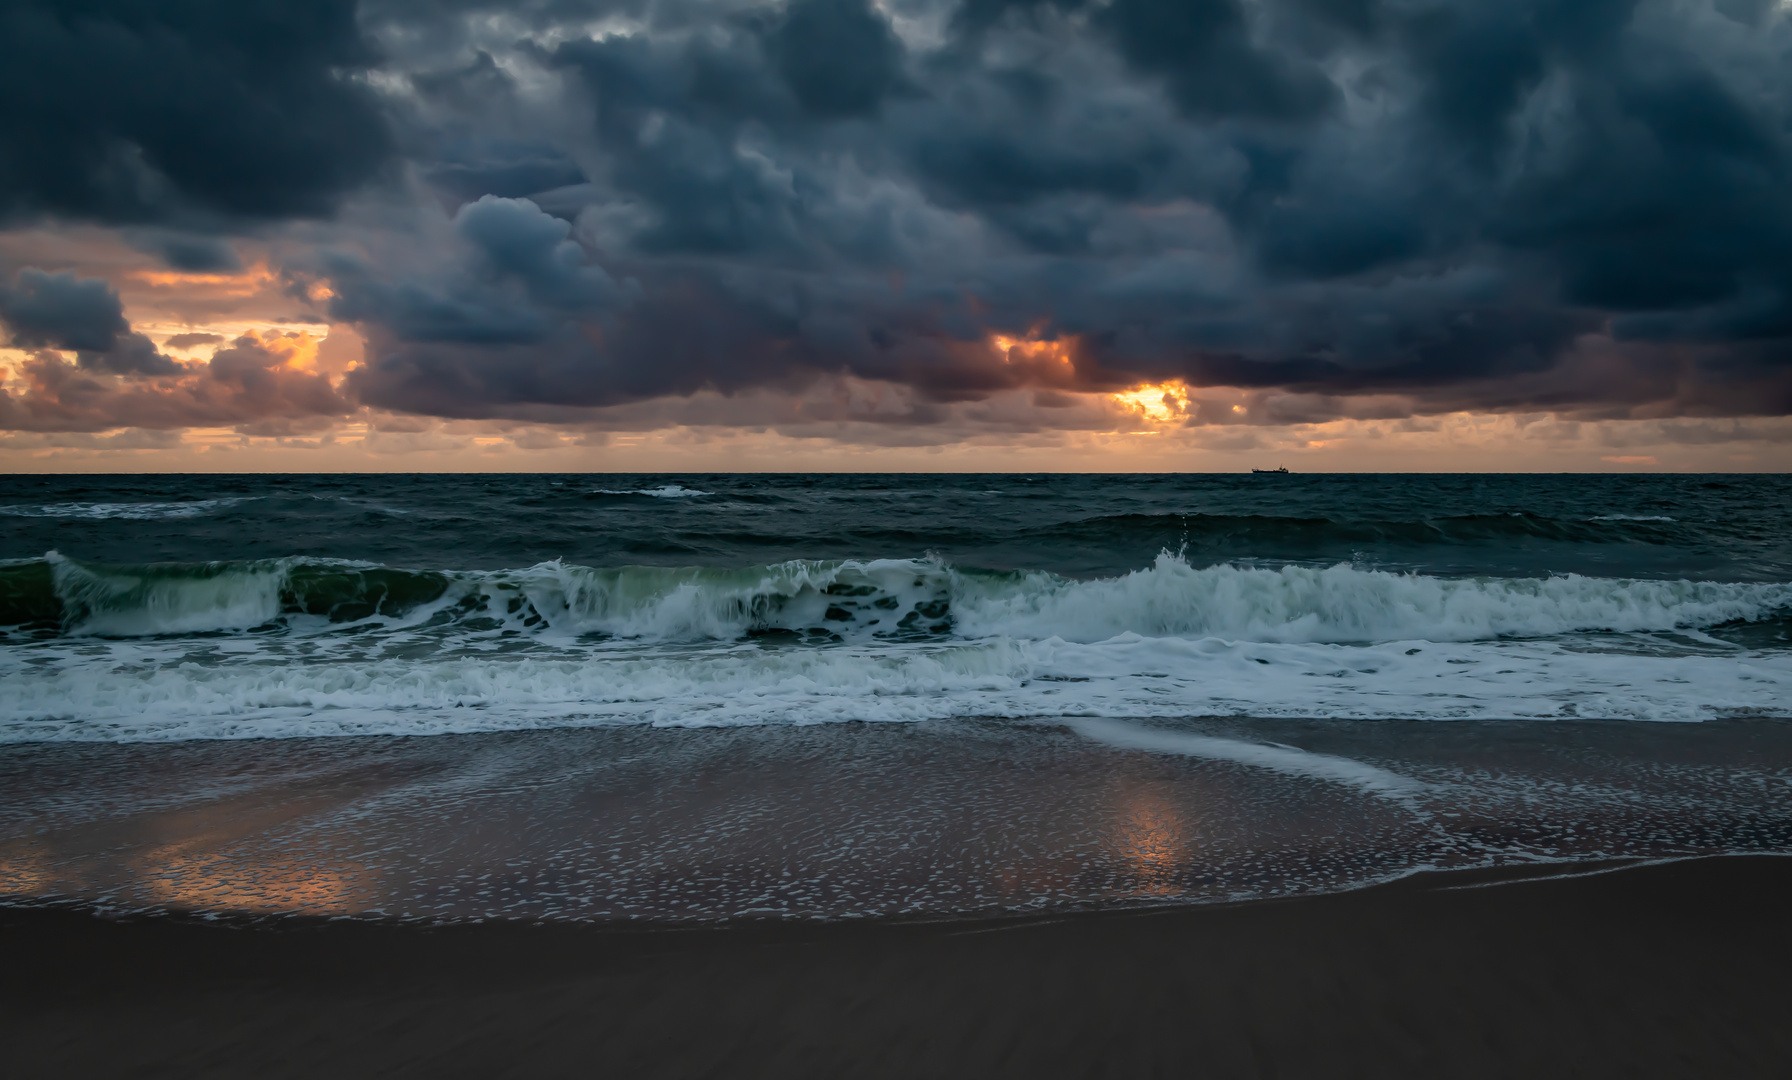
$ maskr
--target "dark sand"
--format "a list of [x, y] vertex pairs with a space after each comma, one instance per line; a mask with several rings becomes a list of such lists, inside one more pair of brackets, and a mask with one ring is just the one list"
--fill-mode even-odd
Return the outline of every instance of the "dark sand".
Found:
[[1038, 922], [749, 926], [681, 931], [491, 924], [439, 929], [380, 924], [290, 922], [248, 929], [166, 917], [117, 922], [68, 911], [0, 911], [0, 1058], [9, 1077], [76, 1076], [1125, 1077], [1792, 1076], [1792, 858], [1730, 857], [1494, 885], [1491, 873], [1432, 875], [1350, 894], [1141, 914], [1091, 914]]

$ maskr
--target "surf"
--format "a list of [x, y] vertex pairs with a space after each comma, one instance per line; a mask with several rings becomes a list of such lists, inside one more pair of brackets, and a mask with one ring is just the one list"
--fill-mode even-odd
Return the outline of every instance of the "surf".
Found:
[[1545, 578], [1452, 578], [1349, 566], [1260, 568], [1222, 563], [1199, 567], [1166, 550], [1148, 566], [1114, 577], [1073, 579], [1043, 571], [1001, 571], [959, 567], [937, 558], [801, 560], [741, 567], [589, 567], [557, 560], [501, 571], [421, 570], [309, 558], [111, 567], [55, 554], [0, 566], [0, 617], [8, 626], [75, 637], [144, 637], [263, 630], [303, 633], [426, 626], [481, 632], [679, 642], [727, 641], [766, 636], [819, 643], [935, 637], [1099, 641], [1123, 635], [1298, 643], [1368, 643], [1392, 640], [1472, 641], [1596, 632], [1625, 633], [1694, 630], [1784, 617], [1792, 607], [1792, 584], [1554, 576]]

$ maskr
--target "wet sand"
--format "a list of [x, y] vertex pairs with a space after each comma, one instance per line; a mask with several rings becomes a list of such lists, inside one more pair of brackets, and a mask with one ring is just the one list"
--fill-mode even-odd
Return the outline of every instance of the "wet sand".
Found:
[[294, 920], [233, 927], [173, 916], [113, 921], [71, 911], [0, 911], [0, 1039], [8, 1076], [106, 1076], [1127, 1077], [1792, 1076], [1792, 918], [1792, 858], [1751, 856], [1695, 860], [1580, 876], [1512, 881], [1513, 871], [1425, 875], [1353, 893], [1241, 905], [1027, 920], [914, 924], [733, 924], [724, 928], [661, 930], [497, 923], [430, 929], [412, 925]]

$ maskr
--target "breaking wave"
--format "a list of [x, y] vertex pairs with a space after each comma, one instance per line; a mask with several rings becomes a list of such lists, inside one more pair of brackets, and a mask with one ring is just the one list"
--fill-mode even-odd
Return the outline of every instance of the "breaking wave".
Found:
[[47, 635], [125, 638], [256, 630], [296, 633], [429, 627], [491, 633], [673, 642], [711, 642], [763, 637], [822, 642], [1001, 637], [1088, 643], [1123, 635], [1293, 643], [1364, 643], [1394, 641], [1476, 641], [1579, 633], [1687, 630], [1779, 618], [1792, 611], [1792, 584], [1595, 578], [1571, 575], [1543, 578], [1451, 578], [1360, 569], [1352, 566], [1257, 568], [1225, 564], [1197, 567], [1166, 551], [1150, 566], [1112, 579], [1078, 580], [1038, 571], [1002, 572], [960, 568], [935, 559], [792, 561], [752, 567], [587, 567], [556, 561], [505, 571], [406, 570], [366, 563], [300, 559], [137, 566], [101, 566], [57, 555], [0, 565], [0, 624]]
[[656, 498], [674, 499], [710, 496], [714, 493], [684, 487], [675, 483], [652, 488], [626, 490], [598, 489], [591, 493], [600, 496], [634, 496]]

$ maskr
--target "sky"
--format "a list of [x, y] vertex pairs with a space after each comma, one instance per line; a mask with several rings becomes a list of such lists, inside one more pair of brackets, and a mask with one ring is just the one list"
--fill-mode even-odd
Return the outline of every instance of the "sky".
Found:
[[0, 468], [9, 471], [701, 471], [732, 470], [1221, 471], [1284, 465], [1297, 471], [1783, 471], [1792, 466], [1792, 7], [1781, 0], [787, 0], [0, 0]]

